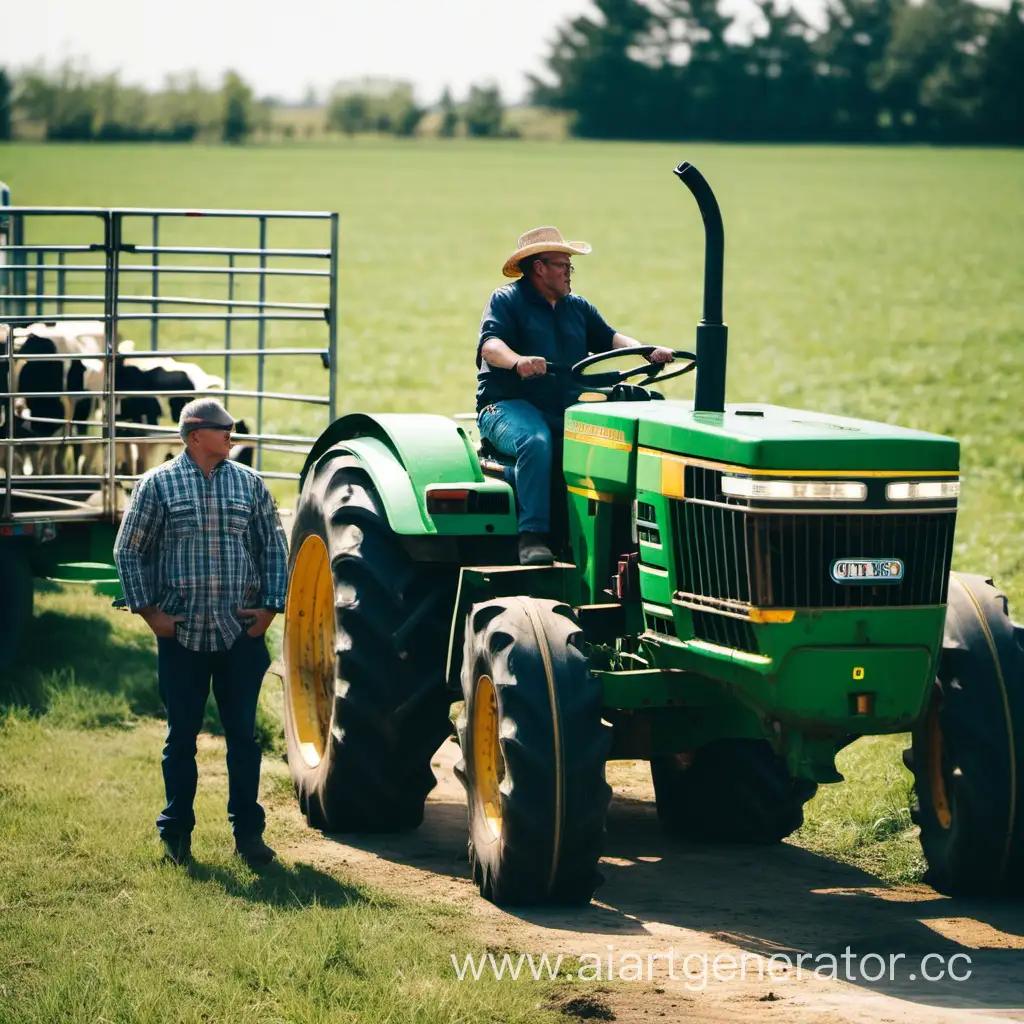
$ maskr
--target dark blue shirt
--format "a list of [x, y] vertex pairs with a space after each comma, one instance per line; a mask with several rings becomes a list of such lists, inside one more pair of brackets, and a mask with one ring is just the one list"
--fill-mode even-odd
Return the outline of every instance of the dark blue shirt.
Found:
[[615, 332], [603, 319], [597, 309], [586, 299], [573, 294], [560, 298], [553, 307], [525, 277], [494, 291], [483, 312], [476, 357], [478, 369], [477, 412], [492, 403], [507, 399], [525, 399], [541, 409], [559, 413], [579, 399], [579, 389], [571, 387], [567, 374], [549, 374], [524, 380], [515, 371], [491, 367], [481, 356], [481, 347], [488, 339], [497, 338], [521, 356], [542, 356], [548, 361], [570, 366], [592, 353], [610, 350]]

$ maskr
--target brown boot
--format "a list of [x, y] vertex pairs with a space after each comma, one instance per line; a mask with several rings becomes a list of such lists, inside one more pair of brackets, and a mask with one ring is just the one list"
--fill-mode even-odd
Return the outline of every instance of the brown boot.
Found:
[[520, 564], [526, 566], [548, 566], [553, 564], [554, 560], [553, 554], [547, 543], [547, 535], [539, 532], [521, 532], [518, 539], [519, 559]]

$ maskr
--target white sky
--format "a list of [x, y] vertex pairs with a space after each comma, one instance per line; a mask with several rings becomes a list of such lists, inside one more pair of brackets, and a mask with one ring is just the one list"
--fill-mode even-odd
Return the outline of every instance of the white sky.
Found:
[[195, 69], [207, 80], [215, 81], [226, 68], [233, 67], [262, 94], [298, 99], [310, 83], [322, 91], [338, 80], [372, 75], [412, 80], [421, 102], [434, 102], [448, 83], [459, 96], [474, 82], [496, 79], [508, 101], [520, 98], [525, 90], [525, 72], [538, 69], [558, 23], [590, 7], [584, 0], [282, 0], [11, 0], [0, 24], [0, 63], [16, 68], [43, 60], [51, 66], [68, 57], [86, 57], [93, 71], [121, 70], [125, 81], [157, 86], [168, 72]]
[[[92, 72], [122, 71], [123, 81], [157, 87], [167, 73], [194, 69], [211, 84], [229, 67], [239, 71], [259, 94], [298, 100], [310, 84], [322, 93], [339, 79], [379, 76], [413, 81], [420, 103], [434, 103], [447, 83], [459, 99], [472, 83], [496, 80], [508, 102], [522, 98], [526, 90], [525, 73], [540, 71], [556, 28], [569, 17], [593, 9], [586, 0], [307, 0], [10, 0], [0, 23], [0, 65], [16, 68], [43, 62], [52, 67], [66, 58], [86, 58]], [[821, 0], [801, 0], [801, 6], [819, 4]]]

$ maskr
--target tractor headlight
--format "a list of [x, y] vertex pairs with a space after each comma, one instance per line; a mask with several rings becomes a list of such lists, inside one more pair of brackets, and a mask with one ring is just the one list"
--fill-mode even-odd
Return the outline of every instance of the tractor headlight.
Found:
[[863, 482], [814, 480], [808, 481], [760, 479], [726, 475], [721, 478], [721, 490], [726, 496], [756, 500], [797, 501], [830, 501], [857, 502], [867, 500], [867, 486]]
[[918, 481], [896, 482], [888, 484], [886, 488], [886, 498], [891, 501], [949, 500], [959, 498], [960, 486], [959, 480], [936, 480], [934, 481]]

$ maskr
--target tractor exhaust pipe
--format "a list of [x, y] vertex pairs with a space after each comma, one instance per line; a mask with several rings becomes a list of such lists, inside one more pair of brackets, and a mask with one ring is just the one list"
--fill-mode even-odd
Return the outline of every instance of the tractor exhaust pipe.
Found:
[[728, 329], [722, 319], [722, 301], [724, 258], [724, 231], [719, 205], [709, 184], [695, 166], [685, 161], [677, 165], [674, 172], [694, 196], [703, 220], [705, 231], [705, 255], [703, 309], [702, 318], [696, 329], [696, 346], [697, 360], [694, 411], [724, 412]]

